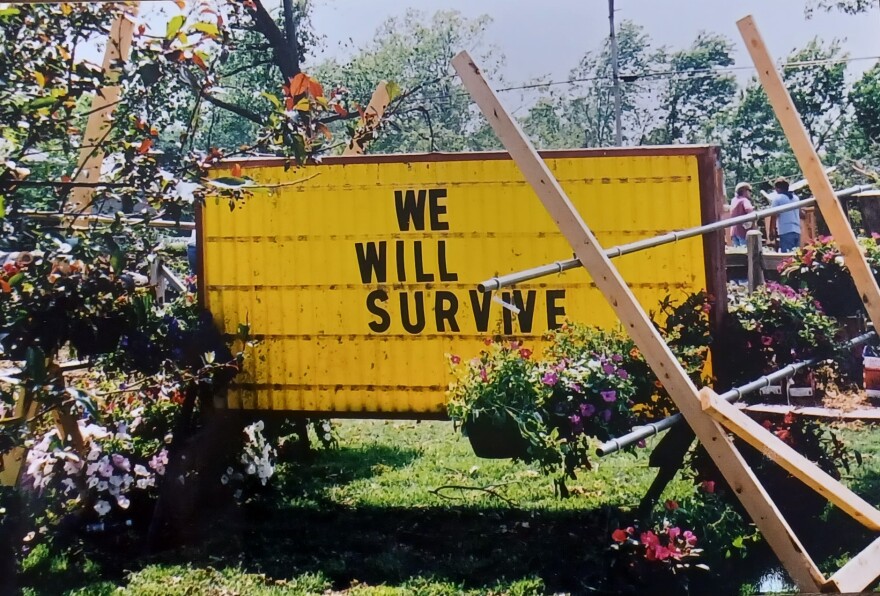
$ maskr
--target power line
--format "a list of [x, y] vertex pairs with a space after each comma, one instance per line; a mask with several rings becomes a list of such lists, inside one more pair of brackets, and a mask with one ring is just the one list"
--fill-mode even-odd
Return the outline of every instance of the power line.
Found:
[[[620, 80], [627, 83], [656, 81], [663, 78], [688, 77], [694, 78], [714, 76], [739, 71], [755, 71], [755, 66], [732, 66], [727, 67], [700, 69], [656, 71], [648, 71], [641, 73], [620, 73]], [[494, 91], [498, 92], [505, 92], [546, 88], [556, 86], [598, 81], [612, 81], [612, 75], [577, 77], [563, 80], [529, 83], [499, 88]], [[880, 56], [862, 56], [833, 59], [824, 59], [789, 62], [780, 66], [785, 70], [869, 60], [880, 60]], [[467, 92], [454, 92], [421, 98], [427, 100], [462, 97], [467, 97]], [[443, 78], [453, 78], [452, 75]]]

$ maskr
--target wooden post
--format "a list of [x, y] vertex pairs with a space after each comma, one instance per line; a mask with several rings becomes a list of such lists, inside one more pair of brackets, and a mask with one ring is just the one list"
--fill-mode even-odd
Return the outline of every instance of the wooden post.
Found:
[[[83, 139], [83, 143], [78, 160], [78, 174], [73, 182], [99, 182], [104, 152], [95, 145], [100, 145], [110, 126], [109, 119], [120, 97], [120, 88], [116, 85], [110, 85], [103, 88], [94, 96]], [[114, 21], [108, 38], [103, 61], [103, 73], [112, 76], [116, 62], [127, 60], [130, 52], [134, 23], [128, 15], [121, 15]], [[95, 188], [85, 187], [73, 188], [64, 210], [69, 213], [87, 213], [91, 211], [91, 203]], [[134, 3], [132, 10], [136, 15], [138, 3]]]
[[764, 277], [763, 258], [762, 235], [760, 231], [756, 230], [749, 230], [746, 234], [747, 260], [748, 272], [748, 290], [751, 295], [758, 287], [763, 285], [765, 281]]
[[482, 76], [480, 70], [467, 53], [463, 51], [453, 59], [452, 64], [466, 88], [574, 251], [576, 255], [605, 297], [657, 376], [669, 392], [679, 409], [723, 474], [801, 591], [817, 591], [826, 581], [745, 461], [718, 424], [703, 413], [696, 388], [595, 238], [557, 181], [515, 121], [508, 114]]
[[748, 16], [736, 22], [758, 72], [762, 85], [817, 202], [819, 208], [842, 254], [870, 318], [876, 329], [880, 329], [880, 289], [860, 248], [841, 204], [836, 195], [793, 102], [787, 91], [752, 17]]

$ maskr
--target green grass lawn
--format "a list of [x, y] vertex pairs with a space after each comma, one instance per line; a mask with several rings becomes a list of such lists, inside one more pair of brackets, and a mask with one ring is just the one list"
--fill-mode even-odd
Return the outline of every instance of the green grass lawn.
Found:
[[[556, 499], [551, 481], [522, 464], [504, 460], [481, 460], [472, 455], [469, 444], [445, 422], [337, 421], [339, 448], [317, 451], [308, 464], [282, 463], [272, 489], [243, 507], [210, 511], [195, 545], [149, 558], [137, 555], [137, 549], [121, 543], [116, 556], [99, 559], [87, 552], [61, 557], [31, 555], [25, 577], [30, 593], [128, 594], [323, 594], [329, 590], [363, 594], [501, 594], [590, 593], [607, 589], [608, 545], [611, 532], [629, 519], [655, 473], [647, 465], [648, 450], [620, 454], [595, 462], [594, 468], [570, 482], [571, 498]], [[843, 432], [863, 453], [865, 464], [848, 479], [871, 502], [880, 502], [880, 433], [862, 430]], [[757, 578], [753, 565], [717, 588], [720, 593], [737, 593]], [[675, 480], [663, 497], [676, 499], [693, 491], [687, 481]], [[832, 511], [827, 522], [840, 529], [850, 527]], [[831, 565], [841, 557], [841, 550], [827, 552]], [[764, 554], [758, 566], [769, 567], [773, 561]]]

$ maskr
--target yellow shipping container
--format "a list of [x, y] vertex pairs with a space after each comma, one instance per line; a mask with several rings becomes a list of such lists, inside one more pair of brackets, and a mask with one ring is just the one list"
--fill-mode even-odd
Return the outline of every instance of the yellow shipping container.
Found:
[[[233, 333], [245, 322], [257, 340], [228, 398], [227, 407], [357, 416], [437, 417], [445, 415], [444, 394], [450, 380], [446, 354], [474, 357], [491, 336], [517, 337], [539, 348], [541, 334], [570, 320], [610, 327], [617, 324], [616, 317], [583, 269], [543, 278], [497, 292], [497, 299], [520, 308], [518, 314], [501, 306], [491, 293], [479, 293], [475, 286], [484, 279], [572, 257], [569, 247], [512, 161], [503, 152], [330, 158], [317, 165], [285, 170], [283, 160], [244, 160], [244, 175], [262, 185], [281, 185], [259, 191], [231, 211], [227, 201], [208, 202], [200, 214], [201, 298], [224, 332]], [[723, 200], [715, 148], [702, 146], [548, 152], [542, 155], [603, 246], [608, 247], [718, 220]], [[651, 310], [665, 296], [703, 289], [723, 294], [723, 232], [616, 258], [616, 264], [644, 307]], [[302, 184], [283, 184], [308, 177]]]

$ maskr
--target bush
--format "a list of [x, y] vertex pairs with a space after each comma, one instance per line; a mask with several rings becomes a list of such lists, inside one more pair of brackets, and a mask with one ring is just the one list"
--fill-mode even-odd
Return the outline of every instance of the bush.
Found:
[[[813, 243], [796, 249], [793, 255], [779, 265], [780, 281], [797, 289], [808, 291], [819, 303], [826, 314], [835, 317], [843, 317], [854, 316], [864, 311], [861, 299], [837, 244], [831, 236], [823, 236]], [[859, 243], [876, 278], [880, 277], [880, 247], [876, 241], [879, 236], [868, 238], [860, 238]]]
[[824, 359], [838, 355], [835, 339], [839, 331], [836, 321], [824, 313], [819, 306], [806, 291], [798, 291], [780, 284], [769, 283], [749, 295], [744, 286], [732, 284], [729, 288], [729, 307], [722, 334], [716, 341], [719, 353], [724, 355], [724, 364], [732, 384], [739, 384], [751, 381], [793, 363], [813, 358]]

